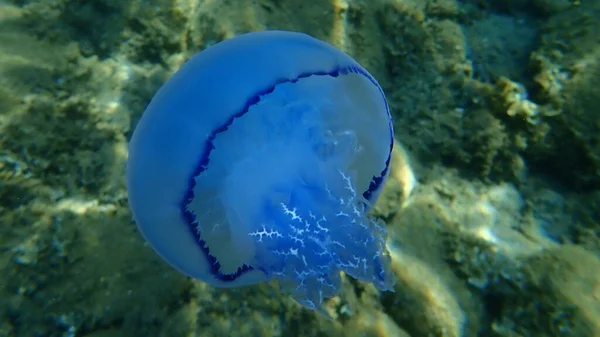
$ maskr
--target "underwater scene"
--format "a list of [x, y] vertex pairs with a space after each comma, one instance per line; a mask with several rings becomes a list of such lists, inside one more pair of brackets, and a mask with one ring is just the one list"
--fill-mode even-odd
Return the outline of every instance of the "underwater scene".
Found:
[[600, 337], [600, 0], [0, 0], [0, 337], [309, 337]]

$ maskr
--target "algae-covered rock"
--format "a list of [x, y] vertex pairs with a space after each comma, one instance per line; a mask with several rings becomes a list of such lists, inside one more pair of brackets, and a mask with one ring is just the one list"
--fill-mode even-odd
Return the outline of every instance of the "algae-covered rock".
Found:
[[[598, 187], [598, 42], [598, 2], [549, 0], [480, 1], [428, 0], [378, 0], [306, 1], [302, 0], [212, 1], [172, 0], [24, 1], [0, 1], [0, 274], [0, 336], [229, 336], [465, 336], [593, 336], [598, 333], [598, 255], [600, 251], [597, 190], [582, 194], [564, 187]], [[332, 321], [301, 308], [271, 284], [235, 289], [216, 289], [177, 273], [153, 253], [136, 230], [127, 205], [124, 171], [129, 133], [158, 87], [194, 53], [222, 40], [251, 30], [284, 29], [302, 31], [334, 44], [357, 59], [380, 81], [389, 99], [397, 140], [389, 180], [373, 213], [388, 222], [389, 244], [398, 281], [394, 293], [383, 293], [344, 276], [341, 295], [324, 303]], [[533, 63], [524, 63], [533, 49]]]
[[558, 12], [550, 17], [544, 24], [539, 47], [532, 56], [536, 72], [534, 78], [538, 88], [534, 93], [534, 99], [541, 104], [541, 113], [548, 116], [545, 120], [550, 129], [543, 142], [539, 142], [531, 153], [531, 161], [547, 173], [558, 176], [566, 184], [584, 189], [592, 189], [600, 187], [600, 114], [597, 108], [600, 102], [600, 65], [598, 33], [600, 29], [600, 3], [593, 1], [581, 1], [565, 10]]
[[598, 257], [576, 246], [560, 246], [540, 253], [523, 260], [523, 269], [526, 275], [524, 286], [519, 296], [509, 295], [502, 299], [500, 308], [504, 319], [494, 322], [493, 328], [499, 336], [513, 336], [513, 332], [525, 336], [532, 336], [531, 331], [536, 331], [537, 335], [552, 336], [596, 336], [600, 335], [600, 279], [600, 261]]

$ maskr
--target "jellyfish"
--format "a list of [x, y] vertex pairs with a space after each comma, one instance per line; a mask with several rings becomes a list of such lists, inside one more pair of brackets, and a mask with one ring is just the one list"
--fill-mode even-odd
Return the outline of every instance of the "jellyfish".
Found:
[[373, 76], [348, 55], [327, 43], [302, 33], [283, 31], [264, 31], [244, 34], [216, 44], [194, 55], [158, 90], [135, 128], [130, 143], [126, 174], [129, 204], [140, 232], [158, 254], [179, 272], [217, 287], [237, 287], [276, 280], [285, 293], [307, 308], [324, 312], [323, 300], [336, 296], [341, 288], [341, 272], [384, 291], [393, 291], [394, 279], [386, 246], [386, 230], [382, 222], [369, 214], [388, 176], [393, 143], [393, 128], [389, 109], [383, 90]]

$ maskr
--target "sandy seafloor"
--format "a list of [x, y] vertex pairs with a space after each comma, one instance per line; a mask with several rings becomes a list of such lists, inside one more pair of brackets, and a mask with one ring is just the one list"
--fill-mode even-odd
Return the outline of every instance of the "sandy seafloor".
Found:
[[[0, 0], [0, 336], [127, 336], [416, 336], [600, 336], [600, 0], [571, 0], [157, 0], [135, 1]], [[266, 29], [299, 30], [335, 44], [361, 62], [381, 83], [391, 104], [398, 144], [391, 177], [374, 213], [387, 221], [396, 282], [395, 293], [378, 293], [374, 288], [345, 278], [342, 294], [326, 303], [332, 322], [304, 309], [270, 285], [221, 290], [184, 277], [162, 261], [140, 237], [128, 208], [124, 174], [128, 138], [154, 92], [184, 61], [199, 50], [240, 33]]]

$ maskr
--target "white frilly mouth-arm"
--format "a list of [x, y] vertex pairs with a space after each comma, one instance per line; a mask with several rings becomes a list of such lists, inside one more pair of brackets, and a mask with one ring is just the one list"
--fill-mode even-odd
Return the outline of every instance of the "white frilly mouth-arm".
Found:
[[129, 201], [135, 220], [143, 235], [158, 254], [174, 267], [187, 275], [219, 287], [241, 286], [275, 279], [298, 302], [309, 308], [319, 310], [324, 299], [335, 296], [340, 290], [340, 271], [383, 290], [392, 290], [394, 281], [387, 249], [385, 227], [366, 213], [377, 199], [388, 174], [393, 140], [391, 116], [383, 91], [375, 79], [351, 57], [332, 46], [304, 34], [280, 31], [267, 31], [246, 34], [221, 42], [197, 54], [170, 78], [152, 100], [132, 135], [127, 170]]

